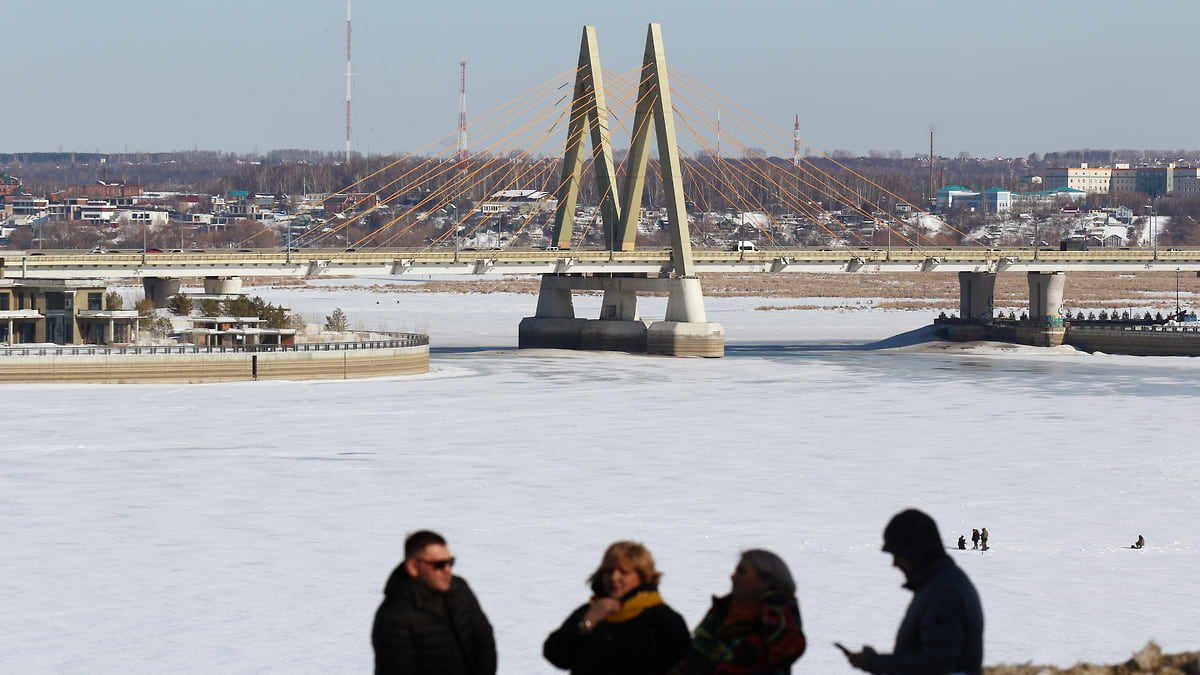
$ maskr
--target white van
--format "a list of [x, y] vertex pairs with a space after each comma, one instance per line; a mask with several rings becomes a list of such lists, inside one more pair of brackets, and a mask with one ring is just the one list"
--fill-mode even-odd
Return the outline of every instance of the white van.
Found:
[[735, 251], [757, 251], [758, 249], [753, 241], [736, 241], [730, 250]]

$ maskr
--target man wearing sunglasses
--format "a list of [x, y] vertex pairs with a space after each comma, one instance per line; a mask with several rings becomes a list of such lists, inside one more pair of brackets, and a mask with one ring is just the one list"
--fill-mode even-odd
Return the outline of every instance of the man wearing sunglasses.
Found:
[[392, 573], [384, 589], [385, 598], [376, 613], [372, 636], [377, 674], [418, 675], [495, 675], [497, 662], [493, 631], [475, 596], [465, 581], [452, 573], [455, 560], [451, 555], [444, 538], [431, 531], [423, 530], [412, 534], [405, 540], [405, 560]]

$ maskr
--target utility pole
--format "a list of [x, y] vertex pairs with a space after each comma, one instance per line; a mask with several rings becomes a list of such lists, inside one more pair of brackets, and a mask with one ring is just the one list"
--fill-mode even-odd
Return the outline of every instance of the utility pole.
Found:
[[936, 201], [936, 193], [934, 185], [934, 129], [930, 128], [930, 135], [929, 170], [929, 187], [928, 200], [931, 212]]

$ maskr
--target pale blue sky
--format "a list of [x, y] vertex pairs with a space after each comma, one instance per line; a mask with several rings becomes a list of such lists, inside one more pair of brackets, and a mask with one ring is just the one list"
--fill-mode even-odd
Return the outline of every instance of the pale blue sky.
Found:
[[[1195, 149], [1196, 90], [1192, 48], [1200, 16], [1200, 3], [1190, 0], [1138, 3], [1103, 0], [1013, 0], [1009, 2], [692, 0], [667, 2], [620, 0], [591, 3], [545, 0], [498, 2], [353, 0], [353, 150], [375, 154], [412, 151], [455, 131], [459, 61], [468, 61], [468, 118], [473, 119], [575, 67], [583, 25], [596, 25], [604, 69], [622, 74], [640, 64], [648, 22], [661, 22], [669, 65], [788, 133], [780, 142], [789, 149], [793, 116], [799, 112], [803, 141], [819, 150], [927, 152], [929, 128], [935, 126], [938, 155], [1008, 156], [1080, 148]], [[171, 2], [48, 0], [7, 4], [3, 12], [7, 80], [0, 126], [0, 152], [69, 150], [110, 152], [200, 149], [248, 152], [293, 148], [339, 151], [344, 148], [345, 0], [218, 0]]]

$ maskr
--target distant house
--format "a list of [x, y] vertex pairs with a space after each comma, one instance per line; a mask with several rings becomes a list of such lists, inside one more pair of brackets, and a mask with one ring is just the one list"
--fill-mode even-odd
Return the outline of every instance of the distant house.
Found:
[[129, 225], [138, 227], [145, 226], [151, 229], [157, 229], [166, 225], [169, 218], [169, 213], [165, 211], [155, 211], [135, 209], [117, 211], [114, 217], [115, 221], [123, 225]]
[[547, 210], [552, 211], [557, 208], [558, 201], [549, 193], [543, 191], [529, 190], [503, 190], [490, 195], [488, 199], [480, 203], [476, 211], [485, 216], [504, 213], [526, 215]]
[[20, 179], [5, 172], [0, 172], [0, 198], [22, 191], [22, 184]]
[[143, 194], [143, 190], [141, 186], [124, 182], [109, 182], [104, 179], [92, 182], [78, 182], [67, 187], [65, 191], [55, 195], [56, 198], [83, 198], [107, 201], [116, 206], [133, 206]]
[[379, 202], [377, 194], [368, 192], [360, 193], [339, 193], [328, 196], [323, 202], [322, 207], [325, 215], [329, 216], [354, 210], [365, 210], [375, 208]]
[[254, 317], [188, 317], [190, 327], [184, 330], [185, 340], [197, 346], [209, 346], [216, 347], [290, 345], [295, 344], [296, 329], [277, 329], [260, 327], [264, 320]]
[[10, 344], [37, 343], [106, 345], [131, 342], [137, 331], [138, 312], [134, 310], [115, 310], [107, 308], [107, 289], [101, 282], [94, 280], [0, 279], [0, 343]]

